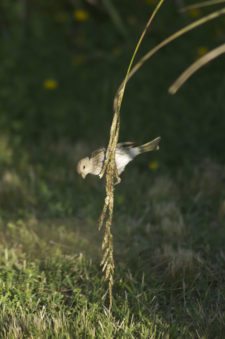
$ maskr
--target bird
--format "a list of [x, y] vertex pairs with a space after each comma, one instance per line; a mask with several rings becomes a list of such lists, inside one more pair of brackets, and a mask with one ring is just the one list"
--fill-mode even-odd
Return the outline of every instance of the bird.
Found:
[[[144, 144], [139, 146], [135, 146], [135, 143], [131, 142], [126, 142], [118, 143], [116, 147], [115, 155], [115, 159], [118, 176], [118, 184], [121, 180], [120, 175], [124, 171], [127, 164], [131, 162], [137, 156], [143, 153], [156, 150], [159, 150], [159, 144], [162, 137], [158, 137], [153, 140]], [[86, 157], [80, 160], [77, 165], [77, 172], [84, 180], [88, 174], [96, 175], [100, 177], [100, 174], [104, 164], [106, 152], [106, 148], [100, 148], [95, 151], [91, 153], [90, 157]]]

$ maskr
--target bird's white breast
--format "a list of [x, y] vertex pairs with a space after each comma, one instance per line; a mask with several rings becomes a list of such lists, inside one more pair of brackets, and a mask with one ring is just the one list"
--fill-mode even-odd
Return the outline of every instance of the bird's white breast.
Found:
[[116, 163], [118, 174], [122, 173], [124, 170], [126, 166], [129, 162], [133, 160], [133, 158], [138, 154], [133, 154], [132, 149], [129, 150], [129, 152], [124, 151], [120, 149], [117, 149], [116, 152], [116, 158], [115, 156]]

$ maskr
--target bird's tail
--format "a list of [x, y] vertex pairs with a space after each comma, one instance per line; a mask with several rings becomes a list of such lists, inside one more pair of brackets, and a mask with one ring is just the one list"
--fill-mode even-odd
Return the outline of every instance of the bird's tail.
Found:
[[159, 150], [159, 145], [161, 138], [162, 137], [158, 137], [153, 140], [149, 142], [138, 147], [139, 149], [139, 154], [146, 152], [157, 150]]

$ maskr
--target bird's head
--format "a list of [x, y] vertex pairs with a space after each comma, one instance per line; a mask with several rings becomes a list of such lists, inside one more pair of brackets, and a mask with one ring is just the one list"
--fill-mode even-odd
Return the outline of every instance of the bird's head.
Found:
[[87, 157], [82, 159], [78, 162], [77, 166], [77, 170], [78, 174], [80, 174], [84, 180], [85, 178], [91, 171], [91, 163], [89, 157]]

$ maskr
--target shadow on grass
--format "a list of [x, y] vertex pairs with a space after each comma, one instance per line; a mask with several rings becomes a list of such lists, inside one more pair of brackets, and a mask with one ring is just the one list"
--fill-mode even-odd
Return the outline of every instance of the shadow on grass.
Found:
[[[121, 227], [115, 230], [115, 244], [120, 243], [116, 251], [117, 255], [116, 262], [121, 268], [126, 277], [121, 279], [121, 284], [127, 292], [127, 297], [133, 310], [139, 306], [143, 313], [151, 317], [154, 313], [161, 317], [169, 326], [168, 332], [172, 337], [181, 335], [191, 337], [221, 337], [225, 330], [224, 313], [225, 290], [224, 285], [224, 249], [225, 233], [224, 229], [225, 221], [224, 196], [224, 167], [207, 160], [191, 171], [190, 175], [178, 173], [174, 179], [164, 175], [157, 175], [152, 182], [146, 185], [147, 179], [139, 180], [140, 192], [136, 190], [132, 197], [134, 205], [141, 202], [138, 218], [134, 207], [130, 201], [131, 208], [122, 221], [119, 214], [117, 222]], [[134, 187], [131, 183], [128, 187]]]

